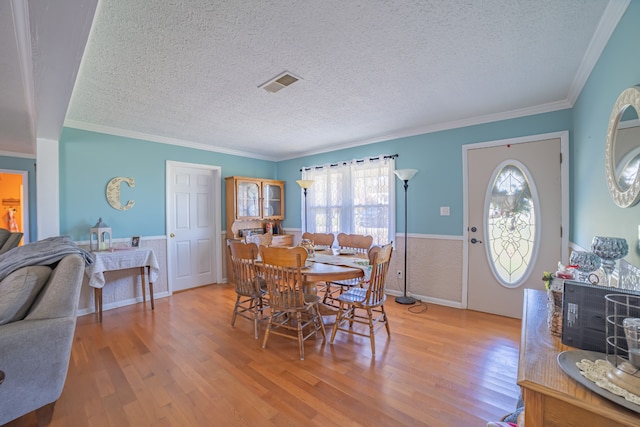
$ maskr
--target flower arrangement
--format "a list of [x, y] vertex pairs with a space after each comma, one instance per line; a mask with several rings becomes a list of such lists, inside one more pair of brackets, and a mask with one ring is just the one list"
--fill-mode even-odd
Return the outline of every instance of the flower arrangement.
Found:
[[543, 274], [542, 281], [544, 282], [546, 290], [550, 290], [551, 288], [551, 282], [552, 282], [554, 278], [554, 274], [550, 272], [545, 271]]

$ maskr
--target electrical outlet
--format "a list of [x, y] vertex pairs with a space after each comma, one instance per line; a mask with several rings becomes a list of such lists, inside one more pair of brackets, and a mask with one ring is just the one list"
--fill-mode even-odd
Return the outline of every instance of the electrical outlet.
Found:
[[403, 271], [399, 270], [397, 272], [397, 278], [400, 279], [402, 278], [402, 272]]

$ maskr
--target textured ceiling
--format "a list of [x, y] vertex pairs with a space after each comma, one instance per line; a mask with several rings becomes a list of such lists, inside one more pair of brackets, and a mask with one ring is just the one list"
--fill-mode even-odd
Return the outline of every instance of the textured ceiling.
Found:
[[[575, 0], [470, 0], [466, 1], [404, 0], [239, 1], [185, 0], [100, 0], [71, 98], [64, 123], [68, 126], [275, 160], [464, 125], [570, 107], [629, 1]], [[257, 87], [286, 70], [302, 79], [275, 94]]]

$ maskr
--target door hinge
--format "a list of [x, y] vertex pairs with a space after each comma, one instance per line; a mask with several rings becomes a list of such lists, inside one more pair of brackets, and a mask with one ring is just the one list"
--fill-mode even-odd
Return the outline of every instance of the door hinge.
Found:
[[560, 230], [560, 236], [562, 239], [563, 235], [563, 228], [561, 225]]
[[560, 153], [560, 161], [561, 165], [563, 161], [563, 155], [564, 154]]

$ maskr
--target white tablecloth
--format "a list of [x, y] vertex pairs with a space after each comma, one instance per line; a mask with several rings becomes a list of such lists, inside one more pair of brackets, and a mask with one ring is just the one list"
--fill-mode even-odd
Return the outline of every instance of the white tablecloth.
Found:
[[94, 252], [96, 259], [94, 264], [85, 267], [85, 274], [89, 279], [89, 285], [95, 288], [102, 288], [105, 284], [104, 272], [109, 271], [150, 266], [149, 282], [153, 283], [157, 280], [159, 273], [159, 265], [153, 250], [145, 248], [137, 248], [139, 249], [121, 250], [117, 250], [113, 252]]
[[370, 278], [372, 268], [368, 259], [350, 256], [322, 254], [316, 252], [314, 256], [306, 259], [307, 261], [316, 262], [327, 264], [336, 265], [358, 268], [364, 271], [365, 280], [369, 280]]

